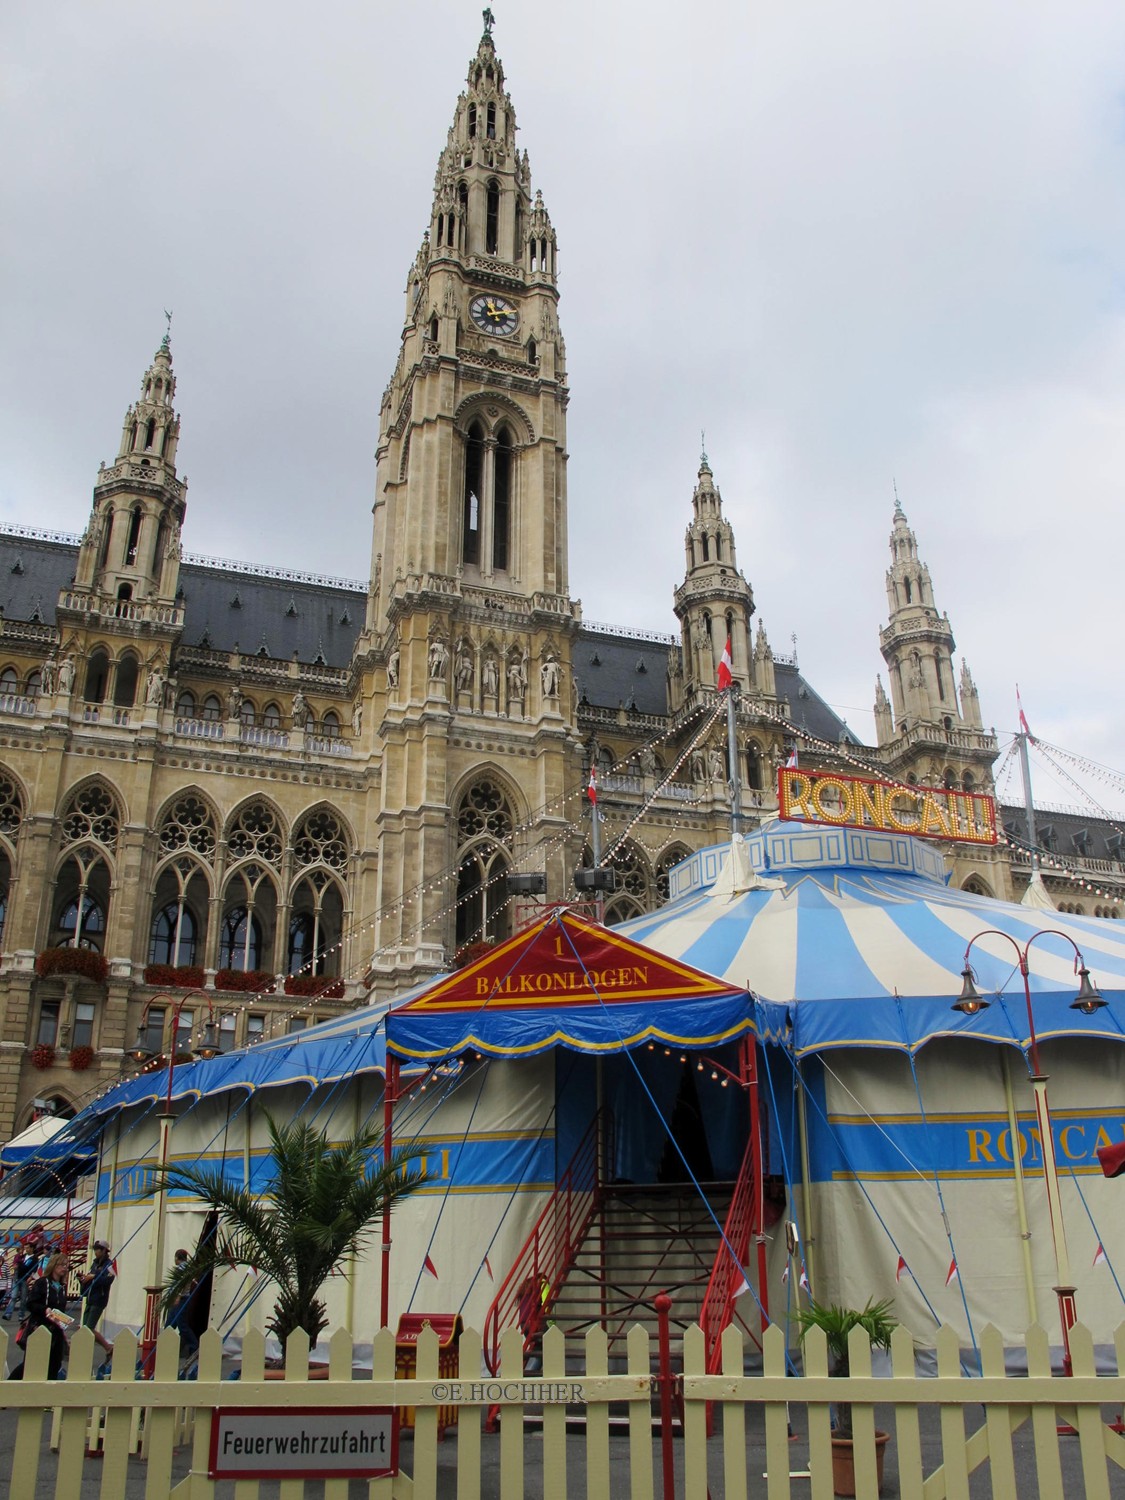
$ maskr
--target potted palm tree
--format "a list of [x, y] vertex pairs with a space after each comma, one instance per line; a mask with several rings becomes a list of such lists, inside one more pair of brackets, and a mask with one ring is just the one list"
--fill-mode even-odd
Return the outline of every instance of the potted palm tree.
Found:
[[385, 1165], [380, 1158], [381, 1131], [366, 1126], [334, 1145], [326, 1133], [298, 1120], [280, 1124], [266, 1115], [274, 1176], [264, 1191], [237, 1186], [214, 1168], [174, 1163], [164, 1171], [167, 1187], [191, 1193], [218, 1215], [217, 1232], [168, 1273], [161, 1302], [166, 1312], [178, 1304], [205, 1275], [222, 1266], [252, 1267], [272, 1280], [278, 1292], [267, 1330], [281, 1342], [283, 1359], [289, 1333], [300, 1327], [314, 1345], [328, 1321], [327, 1310], [318, 1293], [327, 1278], [343, 1259], [356, 1252], [383, 1212], [412, 1191], [422, 1176], [409, 1165], [422, 1148], [402, 1148]]
[[[858, 1327], [866, 1333], [873, 1349], [889, 1349], [892, 1334], [899, 1324], [891, 1311], [894, 1299], [888, 1298], [878, 1302], [870, 1299], [862, 1310], [810, 1300], [808, 1307], [797, 1312], [802, 1340], [810, 1328], [820, 1328], [826, 1337], [831, 1365], [829, 1375], [847, 1377], [850, 1373], [848, 1337], [852, 1329]], [[832, 1436], [834, 1493], [838, 1496], [855, 1496], [855, 1489], [851, 1403], [837, 1402], [836, 1407], [836, 1423]], [[876, 1459], [878, 1483], [882, 1486], [884, 1454], [890, 1434], [876, 1431]]]

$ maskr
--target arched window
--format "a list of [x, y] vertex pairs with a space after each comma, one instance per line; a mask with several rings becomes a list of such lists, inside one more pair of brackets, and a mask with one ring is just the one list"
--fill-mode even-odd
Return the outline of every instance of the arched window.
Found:
[[753, 791], [761, 791], [763, 778], [762, 773], [762, 759], [760, 745], [754, 740], [750, 740], [746, 747], [747, 783], [748, 788]]
[[318, 929], [315, 915], [306, 911], [294, 913], [290, 921], [286, 973], [317, 976], [325, 973], [326, 940], [323, 931]]
[[487, 939], [500, 940], [509, 935], [510, 927], [505, 877], [510, 866], [510, 848], [514, 819], [505, 793], [493, 781], [481, 780], [469, 789], [461, 800], [457, 815], [457, 828], [459, 839], [456, 945], [459, 950], [468, 943]]
[[38, 697], [41, 690], [42, 681], [41, 672], [37, 669], [28, 674], [25, 690], [28, 697]]
[[108, 655], [104, 649], [98, 647], [91, 655], [88, 662], [84, 695], [87, 702], [100, 704], [104, 701], [108, 682], [109, 666]]
[[481, 552], [480, 544], [484, 458], [484, 440], [483, 431], [479, 423], [475, 422], [470, 426], [465, 446], [465, 474], [463, 516], [462, 559], [466, 564], [479, 565]]
[[493, 101], [487, 104], [487, 111], [486, 118], [487, 122], [486, 129], [487, 139], [496, 139], [496, 105]]
[[652, 909], [651, 876], [647, 860], [632, 841], [626, 841], [613, 856], [612, 867], [617, 873], [618, 890], [607, 902], [605, 908], [605, 925], [615, 925]]
[[130, 526], [124, 554], [124, 562], [127, 567], [135, 564], [142, 520], [142, 512], [139, 506], [131, 511]]
[[145, 450], [151, 450], [154, 445], [156, 427], [155, 418], [150, 418], [146, 424], [145, 435]]
[[702, 560], [705, 562], [709, 561], [709, 539], [707, 534], [703, 533], [701, 538], [702, 552]]
[[207, 721], [218, 721], [221, 717], [222, 710], [220, 700], [217, 695], [211, 694], [204, 699], [201, 710], [200, 717]]
[[166, 905], [157, 914], [152, 927], [149, 963], [170, 965], [175, 967], [193, 965], [196, 961], [196, 920], [190, 908], [178, 902]]
[[330, 710], [324, 714], [320, 726], [320, 731], [323, 737], [335, 739], [340, 737], [341, 727], [339, 717], [335, 712]]
[[240, 905], [229, 908], [224, 912], [220, 933], [219, 956], [219, 967], [241, 971], [258, 970], [261, 966], [262, 938], [260, 922], [244, 906]]
[[246, 725], [254, 726], [256, 719], [256, 712], [254, 702], [249, 698], [244, 696], [239, 706], [239, 717], [241, 722]]
[[499, 430], [494, 458], [495, 468], [492, 520], [493, 526], [493, 571], [507, 571], [509, 564], [509, 551], [511, 512], [511, 494], [513, 455], [511, 435], [506, 426]]
[[500, 201], [500, 186], [494, 178], [489, 180], [486, 191], [486, 203], [485, 248], [487, 254], [495, 255], [498, 250]]
[[281, 725], [281, 715], [279, 705], [275, 703], [270, 703], [263, 711], [262, 720], [263, 726], [269, 729], [280, 729]]
[[684, 845], [672, 845], [661, 857], [656, 869], [656, 886], [658, 901], [662, 904], [670, 898], [670, 883], [669, 879], [671, 870], [691, 856], [689, 850]]
[[196, 709], [196, 702], [194, 694], [189, 689], [182, 689], [177, 697], [176, 704], [176, 715], [183, 718], [194, 718]]
[[14, 666], [6, 666], [0, 674], [0, 692], [14, 694], [19, 692], [19, 681], [18, 674]]
[[118, 661], [114, 687], [114, 705], [128, 707], [135, 703], [138, 674], [138, 659], [131, 654], [127, 654]]
[[475, 104], [470, 104], [468, 110], [468, 135], [470, 139], [475, 139], [477, 132], [477, 108]]
[[100, 948], [105, 928], [105, 912], [99, 901], [88, 893], [81, 896], [75, 896], [68, 900], [60, 912], [57, 926], [61, 939], [60, 946], [72, 946], [98, 950]]

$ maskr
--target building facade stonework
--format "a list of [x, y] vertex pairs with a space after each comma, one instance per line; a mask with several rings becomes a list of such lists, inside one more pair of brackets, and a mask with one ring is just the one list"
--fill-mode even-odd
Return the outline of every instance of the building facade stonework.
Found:
[[[776, 813], [776, 771], [796, 746], [802, 765], [989, 791], [996, 747], [900, 506], [892, 519], [888, 622], [880, 639], [891, 691], [876, 687], [877, 745], [864, 747], [801, 675], [796, 658], [772, 651], [706, 454], [688, 507], [683, 576], [671, 598], [679, 632], [667, 636], [585, 623], [570, 590], [567, 539], [566, 350], [559, 319], [557, 243], [549, 215], [515, 140], [515, 116], [490, 31], [476, 50], [437, 169], [431, 218], [408, 274], [402, 344], [381, 404], [370, 580], [348, 581], [183, 552], [187, 489], [175, 470], [180, 431], [170, 339], [163, 339], [126, 414], [115, 462], [97, 471], [91, 513], [80, 537], [0, 527], [0, 1135], [24, 1125], [39, 1100], [67, 1112], [119, 1076], [139, 1028], [157, 1053], [181, 1046], [211, 1016], [224, 1049], [309, 1024], [442, 969], [470, 942], [506, 936], [518, 918], [504, 884], [509, 871], [545, 871], [548, 900], [573, 899], [573, 871], [591, 858], [586, 785], [596, 773], [604, 850], [619, 879], [604, 915], [617, 922], [665, 900], [669, 870], [690, 852], [730, 836], [732, 771], [717, 663], [729, 638], [737, 699], [736, 746], [746, 828]], [[1005, 851], [949, 847], [953, 880], [996, 895], [1019, 894], [1027, 871]]]

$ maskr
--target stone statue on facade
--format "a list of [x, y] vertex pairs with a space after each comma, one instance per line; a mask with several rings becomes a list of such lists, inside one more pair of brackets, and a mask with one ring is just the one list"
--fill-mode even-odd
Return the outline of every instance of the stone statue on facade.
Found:
[[357, 699], [352, 710], [352, 721], [353, 735], [358, 738], [360, 736], [362, 729], [363, 706], [361, 701]]
[[508, 684], [510, 697], [521, 698], [525, 692], [527, 680], [523, 659], [519, 655], [513, 654], [508, 667]]
[[483, 691], [485, 695], [495, 698], [498, 694], [498, 683], [499, 677], [497, 663], [495, 657], [488, 655], [484, 662], [482, 672]]
[[45, 696], [53, 696], [56, 692], [58, 681], [58, 662], [53, 651], [45, 660], [41, 669], [40, 693]]
[[227, 715], [229, 719], [237, 719], [240, 714], [243, 699], [243, 695], [238, 685], [233, 685], [230, 690], [227, 697]]
[[400, 659], [400, 652], [397, 643], [392, 649], [387, 662], [387, 685], [392, 688], [397, 687], [399, 681]]
[[58, 669], [58, 690], [68, 698], [73, 691], [76, 669], [73, 655], [69, 654], [62, 659]]
[[462, 642], [459, 647], [456, 662], [456, 685], [458, 690], [467, 692], [472, 690], [474, 672], [474, 668], [472, 656], [466, 644]]
[[304, 729], [307, 725], [309, 714], [309, 709], [307, 701], [301, 689], [297, 688], [293, 698], [291, 716], [291, 722], [294, 729]]
[[559, 663], [553, 654], [549, 654], [541, 666], [542, 691], [545, 697], [554, 698], [558, 696], [559, 686]]
[[164, 699], [165, 677], [159, 667], [154, 667], [149, 674], [146, 689], [146, 704], [151, 707], [156, 708], [162, 707]]
[[655, 752], [651, 745], [645, 744], [639, 752], [639, 764], [642, 775], [647, 778], [655, 778], [657, 770], [657, 764]]
[[448, 656], [445, 642], [440, 636], [434, 638], [430, 644], [428, 655], [428, 664], [429, 676], [431, 680], [444, 680]]

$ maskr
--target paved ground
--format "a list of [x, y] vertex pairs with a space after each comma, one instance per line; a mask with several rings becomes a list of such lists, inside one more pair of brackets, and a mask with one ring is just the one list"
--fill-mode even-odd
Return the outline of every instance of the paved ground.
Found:
[[[1076, 1439], [1063, 1439], [1064, 1494], [1042, 1494], [1037, 1479], [1030, 1433], [1026, 1427], [1016, 1437], [1019, 1500], [1083, 1500], [1084, 1494]], [[746, 1466], [750, 1495], [762, 1495], [765, 1452], [761, 1412], [749, 1407], [747, 1414]], [[525, 1498], [531, 1500], [542, 1496], [541, 1444], [537, 1435], [529, 1430], [525, 1447]], [[482, 1493], [486, 1498], [499, 1496], [499, 1437], [485, 1435], [482, 1441]], [[629, 1495], [628, 1439], [624, 1437], [611, 1439], [612, 1486], [608, 1500]], [[439, 1494], [443, 1500], [455, 1500], [457, 1442], [452, 1434], [439, 1446]], [[584, 1440], [578, 1433], [568, 1440], [568, 1492], [575, 1497], [586, 1496]], [[0, 1412], [0, 1495], [8, 1495], [15, 1415], [7, 1411]], [[45, 1415], [43, 1452], [35, 1500], [55, 1500], [55, 1461], [46, 1445], [51, 1421]], [[922, 1416], [927, 1473], [941, 1461], [936, 1412], [924, 1410]], [[708, 1444], [708, 1464], [712, 1498], [721, 1500], [723, 1489], [721, 1436]], [[101, 1475], [100, 1462], [94, 1458], [86, 1462], [82, 1490], [66, 1500], [98, 1500]], [[143, 1500], [147, 1469], [140, 1459], [131, 1460], [124, 1500]], [[888, 1449], [883, 1495], [888, 1500], [899, 1494], [893, 1439]], [[993, 1500], [990, 1481], [986, 1468], [971, 1477], [971, 1500]], [[790, 1470], [798, 1475], [807, 1468], [807, 1448], [800, 1436], [789, 1447]], [[407, 1474], [413, 1469], [411, 1436], [405, 1433], [401, 1444], [400, 1463]], [[1109, 1494], [1115, 1500], [1125, 1500], [1125, 1473], [1111, 1475]], [[183, 1478], [189, 1467], [189, 1450], [178, 1450], [174, 1479]], [[973, 1430], [982, 1421], [980, 1408], [966, 1409], [966, 1429]], [[682, 1442], [676, 1439], [677, 1491], [682, 1495]], [[367, 1489], [362, 1481], [352, 1481], [351, 1500], [365, 1500]], [[659, 1496], [661, 1475], [659, 1443], [654, 1442], [654, 1472]], [[807, 1479], [793, 1479], [792, 1492], [797, 1499], [808, 1493]], [[879, 1425], [893, 1431], [892, 1413], [883, 1410], [877, 1419]], [[277, 1485], [262, 1484], [262, 1500], [273, 1500]], [[800, 1435], [803, 1429], [801, 1408], [793, 1407], [794, 1427]], [[321, 1486], [309, 1483], [305, 1491], [310, 1500], [316, 1500]], [[233, 1494], [233, 1485], [219, 1485], [220, 1496]]]

